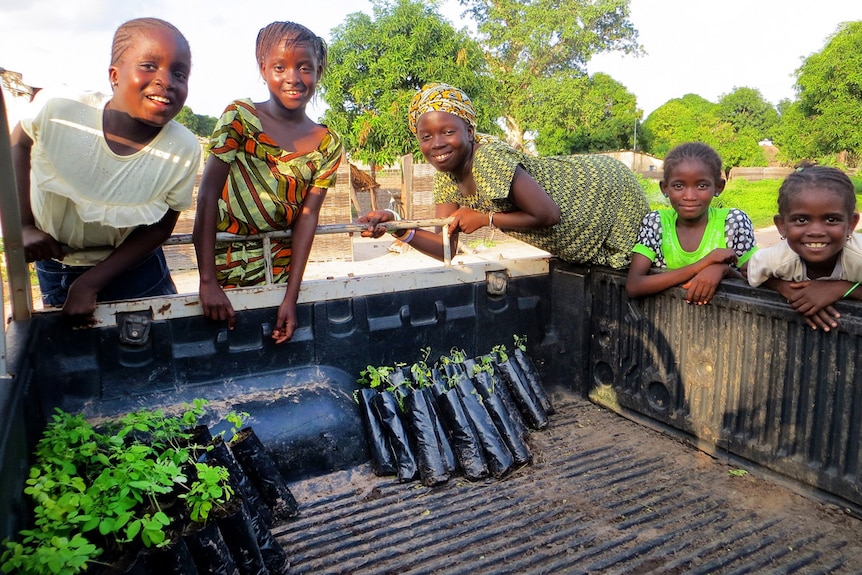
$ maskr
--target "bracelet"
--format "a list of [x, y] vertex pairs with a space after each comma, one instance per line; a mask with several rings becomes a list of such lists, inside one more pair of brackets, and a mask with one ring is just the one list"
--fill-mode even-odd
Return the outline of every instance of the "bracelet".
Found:
[[403, 237], [405, 238], [400, 238], [397, 236], [394, 237], [403, 243], [407, 243], [408, 244], [411, 242], [415, 235], [416, 230], [415, 229], [410, 229], [408, 233]]
[[494, 229], [493, 216], [494, 218], [494, 211], [489, 211], [489, 225], [491, 229]]
[[847, 292], [842, 296], [842, 299], [846, 299], [860, 284], [860, 282], [856, 282], [853, 286], [849, 288]]

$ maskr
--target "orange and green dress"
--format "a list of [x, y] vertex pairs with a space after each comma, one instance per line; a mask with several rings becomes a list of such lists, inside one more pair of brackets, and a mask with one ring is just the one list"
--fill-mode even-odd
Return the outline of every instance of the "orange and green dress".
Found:
[[[219, 119], [213, 133], [210, 152], [230, 166], [229, 174], [218, 203], [217, 231], [241, 235], [249, 235], [289, 229], [299, 214], [306, 195], [311, 187], [328, 189], [336, 184], [336, 172], [342, 157], [342, 144], [338, 135], [330, 129], [313, 152], [300, 153], [283, 150], [264, 132], [254, 104], [249, 98], [232, 101]], [[267, 282], [263, 242], [254, 240], [245, 242], [216, 242], [215, 253], [217, 279], [221, 286], [227, 288], [257, 285]], [[285, 283], [289, 274], [292, 250], [290, 238], [271, 240], [274, 283]]]

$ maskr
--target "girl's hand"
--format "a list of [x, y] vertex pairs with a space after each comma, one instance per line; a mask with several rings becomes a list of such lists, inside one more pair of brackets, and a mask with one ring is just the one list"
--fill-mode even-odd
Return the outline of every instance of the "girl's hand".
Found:
[[69, 288], [67, 294], [67, 298], [63, 306], [63, 314], [76, 324], [91, 325], [95, 322], [93, 315], [96, 307], [98, 290], [88, 285], [85, 273], [72, 283]]
[[820, 281], [813, 281], [793, 282], [789, 284], [790, 291], [786, 296], [787, 301], [793, 309], [804, 316], [808, 325], [814, 329], [820, 328], [826, 331], [838, 327], [836, 319], [840, 317], [840, 313], [831, 305], [840, 300], [847, 288], [847, 282], [822, 280]]
[[727, 273], [730, 268], [725, 263], [718, 263], [709, 266], [698, 273], [690, 280], [681, 286], [687, 290], [686, 301], [689, 303], [694, 303], [698, 305], [708, 304], [715, 294], [718, 286]]
[[62, 260], [64, 255], [62, 249], [61, 244], [48, 234], [31, 225], [27, 225], [22, 227], [22, 241], [25, 254], [25, 258], [27, 262], [53, 259]]
[[228, 321], [228, 329], [234, 329], [235, 323], [235, 313], [231, 303], [221, 286], [214, 282], [201, 282], [199, 288], [200, 301], [204, 316], [212, 320], [219, 321]]
[[469, 208], [463, 207], [455, 210], [451, 215], [454, 218], [452, 223], [449, 227], [449, 235], [461, 231], [468, 234], [472, 233], [485, 226], [490, 225], [489, 213], [479, 212]]
[[729, 248], [716, 248], [707, 257], [711, 264], [723, 264], [734, 265], [738, 262], [738, 257], [735, 251]]
[[291, 339], [297, 326], [296, 311], [296, 304], [289, 301], [282, 301], [278, 311], [276, 326], [272, 333], [272, 337], [276, 344], [280, 344]]
[[384, 210], [375, 210], [367, 213], [357, 219], [357, 223], [363, 224], [367, 224], [367, 228], [360, 233], [361, 237], [379, 238], [387, 232], [386, 228], [377, 225], [394, 220], [392, 212]]

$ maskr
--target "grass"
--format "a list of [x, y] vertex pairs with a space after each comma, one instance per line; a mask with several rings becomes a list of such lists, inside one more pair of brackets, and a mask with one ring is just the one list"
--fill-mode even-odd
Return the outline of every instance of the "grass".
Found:
[[[751, 219], [756, 230], [773, 225], [773, 218], [777, 211], [777, 203], [778, 191], [782, 180], [768, 180], [750, 181], [738, 179], [728, 181], [724, 192], [711, 203], [714, 207], [737, 208], [745, 212]], [[642, 180], [642, 184], [651, 209], [669, 208], [670, 204], [662, 195], [657, 180]], [[857, 205], [862, 207], [862, 177], [851, 177], [857, 197]]]

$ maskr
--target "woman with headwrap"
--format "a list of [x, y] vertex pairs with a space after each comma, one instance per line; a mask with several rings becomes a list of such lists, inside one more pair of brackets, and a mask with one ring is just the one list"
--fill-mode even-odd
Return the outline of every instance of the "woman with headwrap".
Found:
[[[607, 156], [587, 155], [542, 158], [523, 153], [496, 139], [476, 133], [476, 114], [469, 97], [460, 89], [444, 84], [428, 84], [412, 98], [409, 111], [409, 127], [417, 137], [422, 155], [437, 169], [433, 191], [437, 218], [453, 217], [449, 228], [453, 254], [457, 246], [458, 232], [472, 233], [484, 226], [499, 227], [509, 235], [547, 251], [566, 261], [619, 268], [627, 266], [642, 218], [648, 210], [648, 204], [633, 173], [621, 163]], [[437, 259], [443, 258], [443, 241], [439, 234], [424, 230], [402, 231], [396, 238]], [[386, 231], [379, 224], [393, 220], [394, 214], [385, 210], [371, 212], [359, 218], [359, 222], [369, 224], [362, 236], [379, 237]]]

